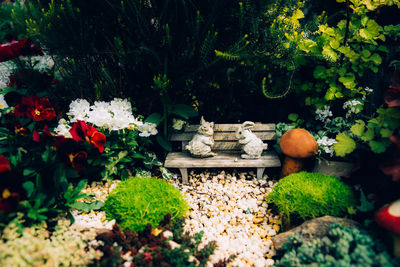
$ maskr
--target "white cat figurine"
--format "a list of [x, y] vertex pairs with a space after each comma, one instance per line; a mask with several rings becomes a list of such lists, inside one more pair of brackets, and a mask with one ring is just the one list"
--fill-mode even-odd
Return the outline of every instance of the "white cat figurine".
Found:
[[200, 158], [211, 157], [218, 155], [212, 152], [211, 148], [214, 144], [213, 136], [214, 132], [213, 128], [214, 126], [214, 122], [206, 122], [201, 116], [200, 125], [197, 132], [189, 143], [184, 148], [190, 152], [191, 156]]

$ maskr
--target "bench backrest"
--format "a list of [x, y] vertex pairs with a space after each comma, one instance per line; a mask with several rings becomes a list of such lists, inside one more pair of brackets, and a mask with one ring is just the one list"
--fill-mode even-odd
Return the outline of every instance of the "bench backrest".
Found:
[[[242, 124], [215, 124], [214, 129], [214, 142], [213, 151], [237, 151], [241, 149], [240, 145], [238, 144], [238, 140], [235, 135], [236, 129]], [[251, 129], [254, 134], [262, 140], [265, 141], [272, 140], [275, 135], [275, 123], [266, 124], [256, 123], [252, 129]], [[182, 150], [184, 150], [184, 147], [189, 143], [193, 136], [197, 131], [199, 125], [190, 125], [185, 127], [184, 132], [174, 134], [170, 136], [170, 141], [182, 141]]]

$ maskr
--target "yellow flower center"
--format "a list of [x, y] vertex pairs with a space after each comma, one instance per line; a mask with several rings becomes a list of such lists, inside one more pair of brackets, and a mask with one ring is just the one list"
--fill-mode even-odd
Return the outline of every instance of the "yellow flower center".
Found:
[[41, 114], [39, 110], [37, 109], [35, 109], [34, 113], [35, 111], [35, 115], [39, 116]]
[[7, 189], [4, 189], [2, 193], [2, 198], [5, 199], [6, 199], [11, 196], [11, 192]]

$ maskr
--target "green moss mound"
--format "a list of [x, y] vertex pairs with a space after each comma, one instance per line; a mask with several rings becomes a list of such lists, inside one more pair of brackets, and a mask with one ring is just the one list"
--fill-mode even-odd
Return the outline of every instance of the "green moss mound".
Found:
[[351, 189], [336, 177], [332, 176], [327, 176], [317, 173], [299, 172], [288, 176], [280, 180], [275, 186], [270, 194], [266, 198], [267, 203], [274, 203], [280, 212], [284, 214], [289, 220], [299, 217], [304, 220], [310, 219], [325, 215], [338, 216], [343, 216], [347, 213], [348, 207], [356, 205], [356, 199]]
[[188, 210], [189, 206], [180, 191], [172, 185], [163, 180], [155, 178], [131, 178], [121, 182], [111, 193], [107, 199], [104, 207], [106, 214], [107, 220], [115, 219], [119, 225], [125, 229], [129, 229], [136, 232], [143, 231], [146, 225], [150, 223], [153, 227], [157, 227], [159, 223], [167, 213], [171, 213], [173, 221], [184, 216]]

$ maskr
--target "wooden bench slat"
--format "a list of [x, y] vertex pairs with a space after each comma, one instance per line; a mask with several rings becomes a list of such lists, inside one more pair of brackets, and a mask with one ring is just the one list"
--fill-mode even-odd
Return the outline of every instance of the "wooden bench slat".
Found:
[[[235, 132], [236, 130], [241, 124], [215, 124], [214, 128], [214, 132]], [[275, 126], [277, 126], [273, 123], [268, 124], [264, 124], [256, 123], [252, 129], [251, 128], [252, 132], [263, 131], [275, 131]], [[186, 126], [185, 127], [185, 132], [197, 132], [199, 125], [188, 125]]]
[[214, 168], [235, 167], [239, 168], [266, 167], [280, 167], [281, 165], [280, 161], [275, 152], [271, 151], [267, 151], [260, 159], [241, 159], [240, 154], [220, 153], [216, 156], [211, 158], [192, 158], [188, 153], [184, 152], [173, 152], [169, 153], [165, 161], [164, 167], [177, 168]]
[[[214, 132], [214, 136], [213, 137], [215, 141], [223, 141], [221, 140], [232, 141], [237, 140], [237, 139], [234, 133], [230, 132]], [[170, 141], [190, 141], [195, 133], [177, 133], [179, 134], [174, 134], [170, 136]], [[271, 140], [275, 137], [275, 132], [253, 132], [254, 134], [262, 140]]]

